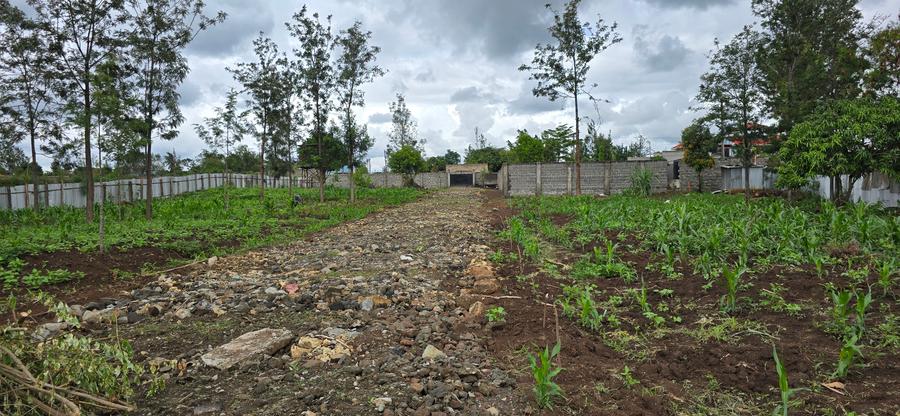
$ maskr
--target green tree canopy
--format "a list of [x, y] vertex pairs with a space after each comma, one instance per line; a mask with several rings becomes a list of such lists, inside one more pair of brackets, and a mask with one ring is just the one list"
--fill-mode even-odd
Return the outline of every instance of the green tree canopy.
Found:
[[891, 96], [878, 99], [863, 98], [837, 101], [821, 108], [803, 122], [795, 126], [779, 151], [781, 163], [778, 168], [780, 186], [797, 187], [805, 184], [807, 179], [815, 175], [821, 175], [837, 178], [846, 174], [849, 179], [846, 191], [842, 190], [841, 181], [836, 181], [832, 199], [846, 201], [855, 181], [867, 173], [879, 171], [896, 179], [900, 177], [900, 100]]
[[466, 149], [465, 160], [465, 164], [477, 164], [482, 163], [487, 164], [491, 172], [495, 172], [499, 171], [503, 164], [506, 163], [511, 162], [511, 154], [505, 149], [491, 146], [487, 146], [479, 148], [474, 148], [470, 146]]
[[528, 163], [545, 162], [545, 152], [544, 143], [539, 137], [530, 135], [526, 130], [519, 130], [515, 142], [508, 142], [510, 161], [517, 163]]
[[391, 153], [388, 160], [388, 165], [391, 171], [403, 174], [408, 176], [425, 170], [426, 164], [420, 151], [411, 145], [404, 145]]
[[682, 131], [681, 141], [684, 151], [684, 157], [683, 162], [688, 166], [694, 169], [698, 174], [698, 191], [702, 192], [702, 171], [711, 168], [715, 165], [715, 161], [710, 155], [710, 151], [715, 149], [717, 142], [716, 137], [712, 134], [707, 126], [696, 120]]

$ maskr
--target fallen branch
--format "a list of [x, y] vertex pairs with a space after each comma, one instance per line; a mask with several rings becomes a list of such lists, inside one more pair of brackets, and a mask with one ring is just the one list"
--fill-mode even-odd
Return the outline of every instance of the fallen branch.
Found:
[[[82, 399], [78, 402], [97, 408], [109, 410], [129, 412], [135, 410], [133, 406], [123, 403], [109, 400], [75, 389], [62, 387], [37, 380], [15, 354], [4, 346], [0, 346], [0, 353], [11, 361], [12, 365], [0, 363], [0, 379], [3, 384], [8, 384], [19, 387], [20, 394], [15, 392], [11, 393], [21, 398], [23, 402], [29, 402], [50, 416], [81, 416], [81, 409], [70, 397]], [[56, 407], [47, 403], [59, 403]]]
[[208, 259], [198, 260], [193, 262], [165, 270], [157, 271], [153, 271], [143, 274], [145, 276], [159, 274], [167, 273], [185, 268], [202, 263], [208, 261]]
[[479, 296], [484, 298], [495, 299], [497, 300], [502, 299], [523, 299], [522, 297], [518, 296], [512, 296], [508, 295], [500, 296], [485, 295], [477, 294], [473, 294], [471, 295]]

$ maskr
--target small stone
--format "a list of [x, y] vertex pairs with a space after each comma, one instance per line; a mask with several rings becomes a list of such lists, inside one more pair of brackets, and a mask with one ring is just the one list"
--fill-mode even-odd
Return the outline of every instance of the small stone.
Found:
[[140, 322], [143, 318], [144, 317], [135, 312], [130, 312], [126, 315], [128, 323], [136, 323]]
[[496, 279], [491, 278], [485, 279], [477, 280], [474, 285], [473, 290], [474, 293], [489, 295], [499, 291], [500, 287], [499, 281]]
[[215, 266], [218, 260], [218, 257], [216, 256], [211, 256], [207, 261], [207, 265], [210, 267]]
[[234, 365], [251, 357], [262, 354], [270, 355], [283, 348], [291, 342], [293, 334], [286, 329], [275, 329], [267, 328], [246, 333], [228, 343], [218, 347], [200, 357], [206, 365], [222, 370], [226, 370]]
[[468, 314], [466, 315], [466, 319], [470, 321], [476, 321], [480, 320], [484, 316], [485, 310], [484, 304], [480, 301], [476, 301], [470, 306], [468, 310]]
[[488, 416], [498, 416], [500, 415], [500, 411], [495, 407], [491, 406], [493, 407], [489, 407], [486, 412]]
[[32, 334], [32, 338], [39, 342], [42, 342], [46, 340], [54, 337], [58, 335], [63, 330], [68, 327], [68, 324], [64, 322], [60, 323], [47, 323], [43, 324], [36, 328]]
[[429, 344], [426, 347], [422, 355], [423, 358], [431, 360], [446, 358], [447, 356], [446, 354], [434, 346]]
[[392, 403], [392, 399], [388, 397], [381, 397], [379, 398], [373, 399], [372, 403], [373, 403], [377, 412], [382, 412], [384, 411], [386, 406]]
[[193, 415], [202, 415], [221, 412], [222, 411], [222, 407], [221, 403], [206, 403], [193, 407]]
[[371, 298], [367, 298], [360, 302], [360, 309], [364, 311], [371, 311], [374, 307], [374, 302]]
[[83, 315], [85, 311], [84, 307], [80, 305], [70, 305], [69, 308], [69, 313], [70, 313], [74, 316], [80, 319]]
[[184, 308], [180, 308], [175, 311], [174, 316], [179, 320], [183, 320], [188, 318], [192, 316], [191, 311], [188, 309]]
[[413, 258], [411, 256], [407, 255], [402, 255], [401, 254], [400, 259], [402, 262], [412, 262], [413, 260]]
[[410, 388], [414, 393], [418, 394], [422, 394], [422, 393], [425, 389], [424, 385], [420, 382], [420, 381], [416, 380], [410, 383]]

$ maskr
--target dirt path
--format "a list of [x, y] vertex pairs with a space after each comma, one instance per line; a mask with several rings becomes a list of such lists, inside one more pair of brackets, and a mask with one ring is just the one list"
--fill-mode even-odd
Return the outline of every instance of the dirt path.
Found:
[[[119, 335], [131, 341], [140, 359], [158, 368], [167, 385], [153, 397], [137, 399], [140, 414], [354, 415], [359, 414], [408, 415], [446, 415], [521, 414], [521, 393], [515, 390], [516, 381], [490, 358], [480, 304], [471, 305], [485, 294], [497, 293], [499, 285], [484, 261], [490, 250], [492, 208], [483, 191], [452, 189], [431, 194], [421, 200], [325, 231], [304, 241], [220, 259], [189, 271], [165, 275], [120, 299], [103, 300], [88, 305], [83, 320], [91, 323], [99, 335], [111, 334], [110, 327], [99, 322], [117, 309], [120, 316]], [[217, 348], [250, 331], [273, 329], [230, 353], [250, 355], [226, 369], [215, 369]], [[256, 346], [266, 351], [249, 354]]]

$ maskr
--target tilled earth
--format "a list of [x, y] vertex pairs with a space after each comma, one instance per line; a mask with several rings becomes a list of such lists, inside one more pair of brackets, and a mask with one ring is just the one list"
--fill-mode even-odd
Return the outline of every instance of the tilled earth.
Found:
[[[496, 299], [500, 287], [485, 259], [491, 249], [484, 245], [492, 239], [490, 217], [497, 209], [486, 205], [485, 191], [455, 189], [432, 193], [418, 201], [327, 230], [303, 241], [225, 258], [162, 275], [142, 288], [73, 308], [98, 337], [117, 335], [132, 342], [138, 359], [154, 369], [166, 384], [154, 395], [146, 397], [150, 384], [142, 385], [137, 414], [284, 415], [489, 415], [530, 413], [521, 387], [517, 389], [515, 376], [491, 358], [487, 344], [491, 329], [484, 326], [482, 300]], [[270, 337], [230, 350], [238, 362], [224, 369], [214, 368], [217, 348], [246, 333], [264, 329]]]

